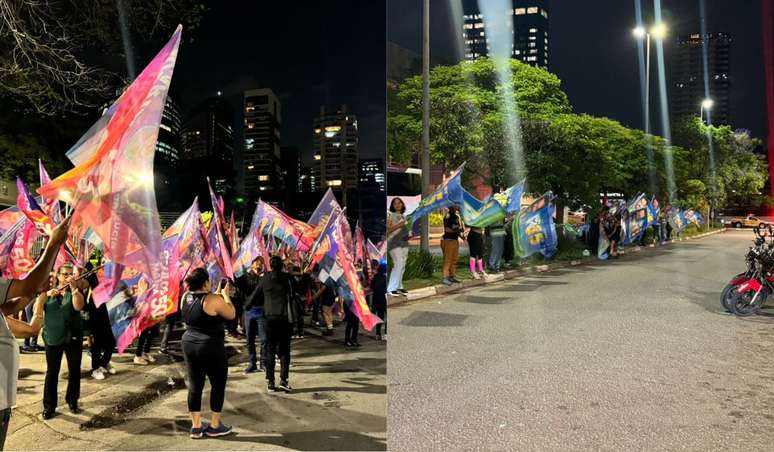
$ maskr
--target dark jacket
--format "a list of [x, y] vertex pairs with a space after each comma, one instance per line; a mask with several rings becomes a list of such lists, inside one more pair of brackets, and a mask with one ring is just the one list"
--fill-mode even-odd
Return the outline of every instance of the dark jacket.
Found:
[[265, 274], [261, 277], [257, 289], [263, 294], [264, 310], [264, 316], [269, 319], [287, 318], [290, 323], [294, 322], [298, 317], [297, 307], [295, 302], [293, 302], [293, 279], [289, 274], [282, 272], [277, 273], [272, 271]]
[[237, 280], [237, 284], [241, 293], [243, 293], [245, 298], [243, 306], [245, 311], [249, 310], [255, 307], [264, 307], [264, 298], [263, 291], [259, 287], [260, 276], [250, 272], [249, 272]]

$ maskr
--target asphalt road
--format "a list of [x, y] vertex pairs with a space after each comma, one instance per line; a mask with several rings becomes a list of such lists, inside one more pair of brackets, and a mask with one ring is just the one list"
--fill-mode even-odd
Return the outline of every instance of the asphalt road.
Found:
[[602, 262], [513, 280], [451, 296], [438, 297], [391, 310], [388, 356], [388, 443], [390, 450], [774, 450], [774, 309], [752, 318], [737, 318], [721, 311], [718, 295], [729, 277], [744, 268], [743, 256], [753, 237], [750, 230], [726, 233], [631, 254], [611, 262]]

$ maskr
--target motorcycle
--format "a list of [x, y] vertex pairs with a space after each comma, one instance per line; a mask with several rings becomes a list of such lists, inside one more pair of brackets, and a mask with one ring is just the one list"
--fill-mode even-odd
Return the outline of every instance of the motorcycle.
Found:
[[774, 229], [769, 225], [754, 228], [755, 240], [754, 244], [749, 250], [745, 259], [748, 267], [746, 271], [735, 276], [726, 286], [721, 295], [721, 303], [726, 310], [738, 316], [749, 316], [757, 313], [770, 294], [774, 293]]

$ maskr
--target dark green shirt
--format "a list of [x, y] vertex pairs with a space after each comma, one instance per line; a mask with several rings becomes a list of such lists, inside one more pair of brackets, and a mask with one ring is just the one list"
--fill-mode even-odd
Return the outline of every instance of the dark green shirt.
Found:
[[67, 343], [74, 338], [81, 341], [83, 337], [83, 332], [80, 312], [75, 310], [72, 304], [72, 294], [68, 291], [64, 295], [55, 297], [48, 297], [44, 306], [44, 320], [43, 335], [46, 345], [56, 346]]

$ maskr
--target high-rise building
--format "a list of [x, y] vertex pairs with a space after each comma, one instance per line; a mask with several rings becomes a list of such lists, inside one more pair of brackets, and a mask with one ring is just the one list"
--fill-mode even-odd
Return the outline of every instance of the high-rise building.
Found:
[[270, 191], [277, 191], [282, 190], [280, 162], [280, 141], [281, 107], [278, 99], [271, 89], [264, 88], [245, 91], [243, 101], [244, 131], [243, 150], [244, 186], [246, 195], [250, 198], [262, 197], [261, 192]]
[[311, 193], [315, 191], [314, 187], [314, 183], [313, 172], [312, 168], [307, 166], [301, 166], [300, 173], [298, 183], [298, 193]]
[[[530, 65], [547, 69], [549, 65], [549, 25], [548, 0], [512, 0], [512, 9], [503, 12], [512, 16], [513, 28], [513, 44], [512, 57]], [[467, 51], [466, 60], [473, 60], [488, 56], [490, 48], [487, 38], [484, 19], [478, 6], [478, 0], [464, 0], [463, 5], [464, 16], [463, 33]]]
[[192, 109], [182, 128], [182, 144], [181, 161], [189, 180], [184, 182], [190, 185], [191, 193], [208, 198], [206, 187], [206, 178], [209, 177], [215, 191], [223, 195], [236, 187], [233, 168], [234, 150], [234, 130], [233, 126], [234, 116], [233, 109], [221, 96], [215, 96], [204, 101]]
[[288, 146], [282, 146], [280, 152], [280, 164], [282, 185], [287, 192], [300, 192], [300, 183], [299, 178], [301, 174], [301, 155], [296, 147]]
[[326, 112], [324, 107], [321, 108], [320, 115], [314, 119], [313, 127], [314, 131], [314, 164], [313, 168], [314, 186], [314, 191], [324, 191], [330, 188], [335, 190], [342, 189], [356, 189], [358, 180], [358, 127], [355, 115], [348, 113], [346, 105], [342, 105], [333, 113]]
[[176, 166], [180, 159], [181, 147], [181, 133], [182, 117], [179, 108], [172, 98], [172, 96], [168, 96], [164, 108], [160, 124], [157, 143], [155, 148], [157, 161], [160, 160], [166, 162], [172, 166]]
[[698, 33], [678, 36], [676, 45], [672, 52], [671, 65], [672, 79], [670, 96], [671, 100], [671, 118], [687, 116], [702, 116], [707, 121], [707, 110], [702, 111], [701, 103], [707, 96], [705, 89], [705, 76], [703, 54], [705, 44], [707, 52], [707, 69], [709, 97], [714, 102], [709, 112], [712, 124], [729, 124], [730, 120], [729, 102], [730, 86], [730, 57], [731, 37], [725, 33], [709, 33], [703, 36]]
[[359, 166], [359, 183], [361, 187], [378, 187], [378, 191], [385, 191], [386, 185], [384, 163], [384, 159], [361, 159]]

